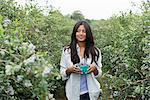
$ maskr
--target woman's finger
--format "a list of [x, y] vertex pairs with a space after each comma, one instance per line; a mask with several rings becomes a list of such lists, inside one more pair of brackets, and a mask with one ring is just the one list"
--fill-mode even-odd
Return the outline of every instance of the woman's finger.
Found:
[[88, 73], [89, 75], [92, 71], [93, 73], [96, 67], [92, 65], [89, 67], [87, 74]]
[[88, 74], [90, 74], [92, 72], [92, 68], [90, 66], [87, 73]]
[[77, 67], [73, 67], [73, 71], [76, 73], [80, 72], [80, 69]]

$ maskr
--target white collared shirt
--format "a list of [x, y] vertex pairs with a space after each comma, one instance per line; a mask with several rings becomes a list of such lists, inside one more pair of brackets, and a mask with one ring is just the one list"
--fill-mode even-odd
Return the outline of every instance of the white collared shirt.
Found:
[[[62, 54], [60, 64], [60, 73], [62, 77], [63, 80], [67, 80], [65, 90], [66, 88], [66, 95], [68, 99], [69, 100], [79, 100], [80, 98], [80, 74], [72, 73], [70, 74], [72, 75], [67, 76], [66, 71], [66, 70], [68, 67], [73, 65], [73, 62], [71, 60], [71, 54], [69, 49], [66, 49], [65, 52], [63, 47]], [[100, 83], [97, 81], [96, 77], [101, 76], [102, 72], [101, 67], [102, 67], [101, 60], [101, 53], [99, 49], [99, 57], [97, 62], [98, 66], [97, 65], [98, 75], [95, 76], [93, 73], [89, 74], [87, 74], [87, 80], [88, 90], [90, 98], [90, 100], [97, 100], [97, 98], [98, 98], [101, 91], [100, 87]], [[91, 55], [88, 59], [87, 57], [87, 64], [90, 65], [91, 63]], [[77, 44], [77, 51], [79, 55], [80, 48]]]

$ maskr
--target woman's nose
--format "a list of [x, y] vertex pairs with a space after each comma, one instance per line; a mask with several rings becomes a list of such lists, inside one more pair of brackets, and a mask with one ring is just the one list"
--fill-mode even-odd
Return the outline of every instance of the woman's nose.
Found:
[[80, 30], [80, 34], [83, 34], [85, 32], [81, 31]]

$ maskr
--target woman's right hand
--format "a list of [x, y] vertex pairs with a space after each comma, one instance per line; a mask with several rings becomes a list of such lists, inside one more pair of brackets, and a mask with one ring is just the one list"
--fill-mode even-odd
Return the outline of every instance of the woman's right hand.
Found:
[[70, 66], [69, 66], [66, 71], [67, 75], [70, 75], [72, 73], [77, 73], [81, 74], [81, 72], [80, 68], [74, 65]]

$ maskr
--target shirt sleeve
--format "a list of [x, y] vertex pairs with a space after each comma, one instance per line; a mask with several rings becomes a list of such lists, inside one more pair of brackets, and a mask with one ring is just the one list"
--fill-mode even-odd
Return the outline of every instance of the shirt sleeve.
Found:
[[62, 80], [65, 80], [69, 78], [69, 76], [67, 76], [66, 72], [67, 66], [66, 62], [67, 63], [66, 59], [67, 61], [65, 50], [64, 52], [64, 48], [63, 47], [62, 51], [60, 63], [60, 73], [62, 77]]
[[100, 49], [98, 49], [99, 51], [99, 57], [97, 63], [98, 76], [97, 74], [95, 77], [100, 77], [102, 74], [102, 68], [101, 70], [102, 66], [102, 62], [101, 64], [102, 58]]

